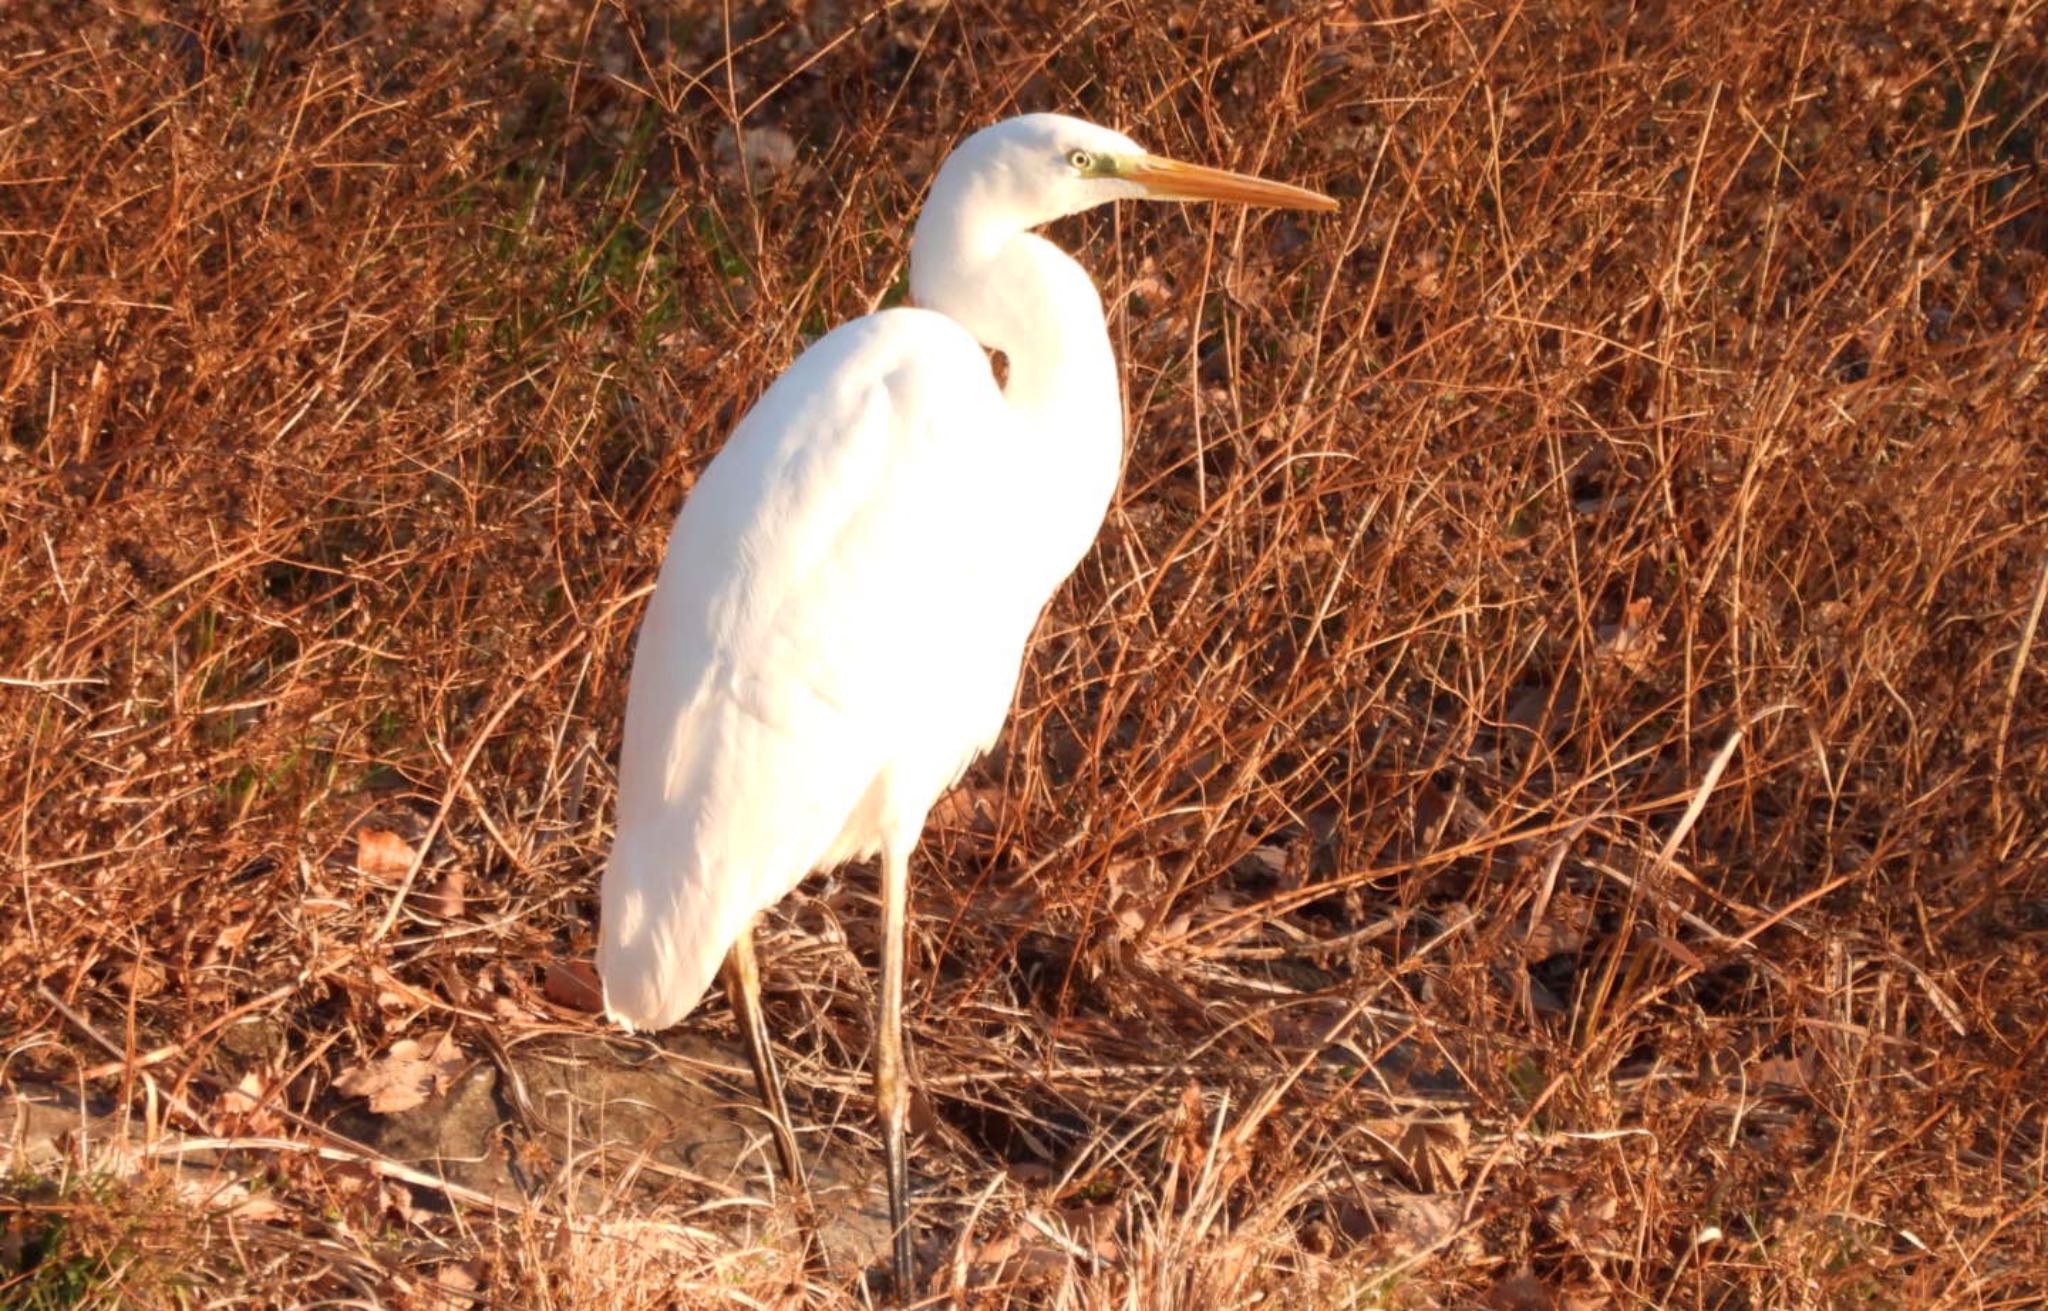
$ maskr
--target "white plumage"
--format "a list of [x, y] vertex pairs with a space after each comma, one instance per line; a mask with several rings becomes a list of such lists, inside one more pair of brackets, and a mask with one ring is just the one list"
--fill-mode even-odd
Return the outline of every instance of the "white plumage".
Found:
[[923, 309], [898, 309], [866, 317], [826, 335], [768, 390], [697, 484], [678, 523], [644, 624], [627, 706], [617, 842], [605, 876], [600, 964], [611, 1015], [636, 1029], [666, 1028], [692, 1010], [739, 932], [812, 870], [876, 854], [890, 841], [913, 845], [930, 803], [999, 732], [1026, 639], [1045, 592], [1023, 598], [1005, 583], [1006, 510], [1030, 452], [991, 379], [983, 350], [952, 320]]
[[[876, 1071], [886, 1124], [899, 1282], [908, 1279], [900, 1037], [902, 883], [930, 805], [999, 734], [1030, 633], [1045, 602], [1090, 546], [1116, 485], [1124, 449], [1120, 390], [1099, 296], [1081, 266], [1028, 229], [1117, 197], [1204, 198], [1328, 208], [1313, 192], [1149, 157], [1125, 136], [1061, 115], [1027, 115], [976, 133], [949, 156], [928, 197], [912, 242], [912, 307], [874, 313], [827, 333], [770, 386], [705, 471], [681, 510], [638, 639], [626, 710], [616, 841], [603, 877], [599, 963], [608, 1014], [633, 1029], [661, 1029], [690, 1013], [730, 951], [742, 985], [751, 974], [750, 924], [812, 870], [879, 853], [884, 858], [884, 1007]], [[754, 993], [742, 1000], [763, 1090], [777, 1116], [785, 1168], [797, 1171]], [[984, 347], [1005, 353], [1009, 378], [998, 388]]]

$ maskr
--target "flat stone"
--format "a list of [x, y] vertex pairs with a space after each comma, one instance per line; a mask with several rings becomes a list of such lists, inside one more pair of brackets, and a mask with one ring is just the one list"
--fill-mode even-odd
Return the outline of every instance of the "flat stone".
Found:
[[[748, 1068], [743, 1052], [690, 1034], [665, 1040], [663, 1056], [636, 1045], [574, 1035], [524, 1043], [511, 1050], [511, 1064], [544, 1128], [527, 1124], [494, 1061], [479, 1059], [441, 1095], [405, 1112], [375, 1116], [356, 1102], [338, 1109], [331, 1127], [397, 1160], [510, 1203], [556, 1192], [564, 1151], [574, 1151], [575, 1205], [586, 1212], [616, 1211], [623, 1182], [650, 1204], [740, 1196], [779, 1202], [783, 1186], [765, 1116], [748, 1076], [735, 1087], [721, 1071]], [[814, 1136], [803, 1143], [805, 1169], [817, 1212], [820, 1236], [835, 1270], [862, 1270], [886, 1257], [890, 1232], [881, 1170], [866, 1152], [819, 1144]], [[779, 1204], [728, 1210], [749, 1228], [747, 1240], [799, 1250], [803, 1242], [794, 1207]]]
[[[402, 1113], [371, 1114], [359, 1099], [337, 1097], [328, 1105], [328, 1128], [390, 1159], [515, 1206], [541, 1201], [561, 1205], [564, 1176], [572, 1181], [570, 1204], [583, 1215], [652, 1217], [713, 1201], [751, 1197], [771, 1204], [719, 1207], [715, 1225], [739, 1227], [739, 1240], [801, 1254], [805, 1243], [796, 1208], [787, 1204], [768, 1125], [749, 1076], [743, 1051], [691, 1035], [672, 1036], [659, 1054], [641, 1044], [564, 1034], [512, 1047], [510, 1060], [539, 1124], [523, 1116], [497, 1064], [465, 1042], [474, 1059], [444, 1092]], [[52, 1176], [80, 1168], [130, 1175], [146, 1167], [219, 1183], [248, 1169], [233, 1153], [176, 1151], [179, 1134], [158, 1132], [151, 1152], [142, 1125], [112, 1101], [56, 1083], [15, 1081], [0, 1086], [0, 1171]], [[882, 1172], [866, 1151], [805, 1135], [800, 1141], [822, 1242], [833, 1272], [846, 1277], [886, 1260], [890, 1234]], [[416, 1188], [416, 1205], [442, 1206], [438, 1193]]]

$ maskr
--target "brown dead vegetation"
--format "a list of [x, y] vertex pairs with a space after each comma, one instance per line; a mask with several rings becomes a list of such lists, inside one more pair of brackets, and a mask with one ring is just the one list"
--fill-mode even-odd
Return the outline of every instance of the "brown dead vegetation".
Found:
[[[911, 1013], [920, 1084], [917, 1169], [931, 1291], [975, 1306], [1894, 1307], [2035, 1305], [2048, 1281], [2048, 634], [2048, 212], [2042, 200], [2048, 16], [2038, 4], [928, 6], [718, 8], [637, 0], [413, 7], [219, 2], [96, 12], [29, 2], [0, 11], [0, 899], [0, 1091], [59, 1086], [132, 1119], [134, 1139], [7, 1175], [0, 1298], [24, 1305], [854, 1305], [858, 1288], [802, 1274], [723, 1211], [642, 1205], [621, 1189], [594, 1215], [566, 1181], [511, 1209], [320, 1136], [349, 1081], [433, 1053], [410, 1097], [444, 1092], [453, 1063], [596, 1022], [578, 1011], [633, 622], [683, 492], [753, 395], [818, 330], [896, 296], [919, 191], [951, 140], [1005, 112], [1057, 107], [1125, 127], [1153, 148], [1318, 186], [1346, 202], [1334, 220], [1136, 207], [1058, 229], [1102, 282], [1125, 369], [1134, 438], [1124, 493], [1093, 555], [1046, 615], [1003, 749], [942, 806], [918, 863]], [[764, 955], [806, 1137], [865, 1144], [872, 878], [856, 869], [794, 898]], [[158, 1149], [215, 1142], [234, 1188]]]

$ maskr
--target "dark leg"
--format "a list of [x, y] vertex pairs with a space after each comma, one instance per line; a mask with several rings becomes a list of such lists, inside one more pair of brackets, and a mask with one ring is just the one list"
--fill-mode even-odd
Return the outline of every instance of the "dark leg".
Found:
[[907, 854], [885, 849], [883, 861], [883, 964], [875, 1069], [876, 1098], [883, 1128], [897, 1298], [907, 1304], [913, 1294], [913, 1252], [905, 1137], [908, 1097], [902, 1030], [907, 884]]
[[723, 973], [729, 1000], [738, 1019], [762, 1100], [769, 1113], [781, 1167], [807, 1218], [810, 1211], [808, 1191], [762, 1010], [759, 970], [752, 944], [753, 928], [751, 922], [730, 948]]

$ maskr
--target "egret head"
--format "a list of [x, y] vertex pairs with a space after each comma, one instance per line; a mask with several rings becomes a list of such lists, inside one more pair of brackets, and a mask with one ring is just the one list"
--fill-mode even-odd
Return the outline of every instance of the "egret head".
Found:
[[1302, 188], [1153, 156], [1121, 133], [1065, 115], [1038, 113], [1006, 119], [970, 136], [946, 158], [925, 208], [967, 210], [997, 226], [1026, 230], [1109, 201], [1122, 199], [1209, 200], [1275, 207], [1335, 210], [1336, 201]]
[[1072, 117], [1032, 113], [1000, 122], [969, 136], [946, 158], [920, 213], [911, 250], [911, 295], [916, 304], [948, 314], [985, 346], [1009, 356], [1014, 381], [1020, 358], [1044, 353], [1033, 348], [1079, 332], [1102, 333], [1101, 300], [1083, 268], [1029, 231], [1064, 216], [1118, 199], [1213, 200], [1256, 205], [1331, 210], [1336, 202], [1302, 188], [1152, 156], [1120, 133]]

